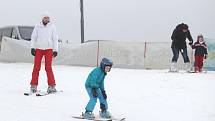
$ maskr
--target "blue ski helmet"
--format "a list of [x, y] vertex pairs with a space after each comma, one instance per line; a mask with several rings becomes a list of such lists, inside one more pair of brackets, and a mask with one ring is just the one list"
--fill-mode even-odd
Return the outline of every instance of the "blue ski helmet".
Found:
[[103, 69], [101, 70], [105, 70], [105, 67], [108, 66], [112, 67], [113, 63], [112, 60], [105, 58], [104, 58], [101, 60], [100, 67]]

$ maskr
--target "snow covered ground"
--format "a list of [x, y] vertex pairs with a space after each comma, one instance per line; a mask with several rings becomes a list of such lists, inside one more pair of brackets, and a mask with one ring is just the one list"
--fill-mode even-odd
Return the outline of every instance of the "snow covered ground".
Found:
[[[106, 90], [108, 95], [109, 109], [113, 116], [120, 117], [126, 117], [128, 121], [215, 121], [215, 72], [211, 72], [198, 74], [194, 73], [167, 73], [167, 70], [145, 70], [123, 69], [113, 68], [106, 78]], [[84, 87], [85, 80], [88, 74], [93, 69], [90, 67], [53, 66], [58, 90], [63, 90], [63, 93], [41, 97], [29, 96], [24, 96], [23, 93], [28, 90], [31, 77], [31, 73], [33, 66], [32, 64], [14, 63], [9, 64], [7, 63], [0, 63], [0, 120], [3, 121], [79, 121], [81, 120], [71, 118], [74, 115], [78, 115], [84, 110], [85, 106], [88, 101], [88, 97]], [[46, 79], [46, 75], [44, 70], [44, 66], [41, 67], [39, 89], [46, 91], [47, 87]], [[99, 108], [98, 104], [94, 112], [98, 114]]]

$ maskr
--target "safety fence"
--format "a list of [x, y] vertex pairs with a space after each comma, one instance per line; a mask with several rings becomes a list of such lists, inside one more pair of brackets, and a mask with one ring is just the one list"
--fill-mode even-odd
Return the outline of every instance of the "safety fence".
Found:
[[[119, 68], [145, 69], [168, 69], [171, 61], [172, 56], [171, 43], [169, 42], [129, 42], [113, 41], [95, 40], [91, 41], [81, 44], [75, 45], [63, 43], [59, 43], [59, 52], [58, 56], [54, 59], [53, 63], [56, 64], [61, 65], [84, 66], [98, 66], [100, 61], [104, 57], [112, 59], [114, 63], [114, 67]], [[18, 62], [31, 63], [33, 62], [33, 58], [30, 53], [30, 42], [26, 41], [18, 40], [13, 39], [4, 37], [1, 46], [0, 61], [7, 62]], [[209, 57], [205, 64], [206, 68], [213, 70], [214, 68], [214, 43], [212, 42], [213, 46], [211, 48], [211, 44], [209, 44]], [[178, 61], [178, 67], [182, 69], [184, 68], [184, 64], [181, 54]], [[188, 46], [188, 54], [190, 58], [191, 62], [193, 62], [193, 50]]]

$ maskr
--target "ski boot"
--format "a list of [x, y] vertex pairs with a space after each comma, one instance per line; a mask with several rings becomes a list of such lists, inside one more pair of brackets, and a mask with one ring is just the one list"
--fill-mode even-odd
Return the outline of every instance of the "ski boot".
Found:
[[30, 90], [31, 93], [36, 93], [37, 91], [37, 86], [35, 85], [31, 85]]
[[170, 69], [169, 72], [178, 72], [177, 65], [177, 63], [176, 62], [172, 62], [170, 65]]
[[112, 118], [111, 113], [110, 115], [110, 111], [109, 113], [106, 109], [105, 111], [100, 111], [99, 114], [101, 118]]
[[199, 73], [200, 71], [199, 67], [195, 67], [195, 73]]
[[83, 117], [87, 119], [94, 119], [95, 117], [93, 113], [89, 111], [87, 111], [81, 115], [83, 116]]
[[47, 93], [50, 94], [56, 93], [57, 91], [55, 87], [55, 85], [53, 86], [48, 86]]
[[191, 66], [189, 62], [188, 62], [186, 63], [185, 64], [185, 68], [186, 72], [191, 72]]

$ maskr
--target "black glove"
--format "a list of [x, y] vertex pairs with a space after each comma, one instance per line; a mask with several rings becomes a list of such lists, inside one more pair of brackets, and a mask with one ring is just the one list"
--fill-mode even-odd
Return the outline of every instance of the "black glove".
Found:
[[96, 89], [97, 88], [92, 88], [93, 97], [96, 98], [98, 95]]
[[204, 57], [204, 59], [207, 59], [207, 53]]
[[100, 108], [102, 112], [106, 111], [106, 108], [104, 104], [100, 103]]
[[58, 53], [59, 52], [55, 51], [53, 53], [53, 57], [56, 57]]
[[31, 53], [34, 57], [36, 54], [36, 50], [33, 48], [31, 48]]
[[191, 41], [190, 40], [189, 45], [192, 45], [193, 43], [193, 41]]
[[102, 94], [105, 100], [107, 99], [107, 96], [105, 90], [104, 91], [103, 89]]

